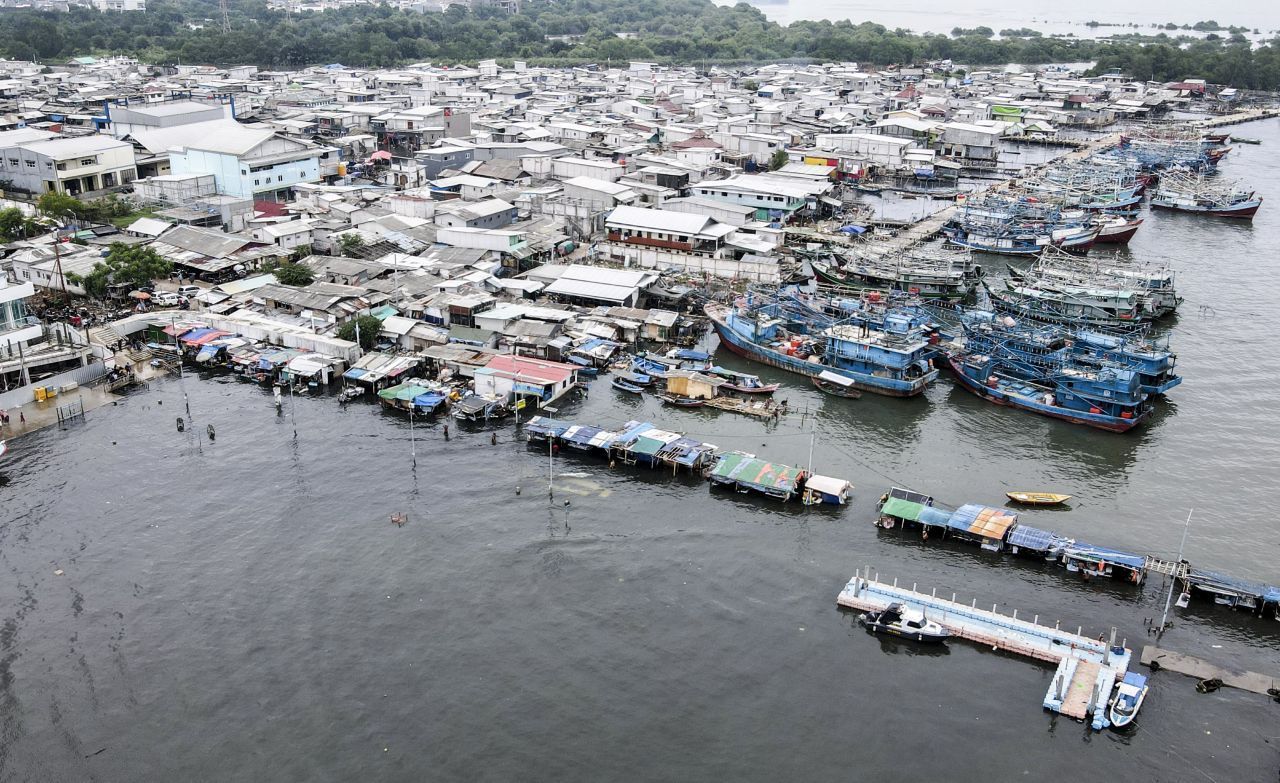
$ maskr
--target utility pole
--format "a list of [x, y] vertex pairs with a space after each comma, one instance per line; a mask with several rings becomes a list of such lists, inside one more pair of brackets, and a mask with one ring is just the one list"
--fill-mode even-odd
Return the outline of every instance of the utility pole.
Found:
[[1190, 523], [1194, 509], [1191, 509], [1186, 520], [1173, 575], [1171, 577], [1169, 590], [1157, 637], [1158, 640], [1165, 631], [1166, 627], [1167, 616], [1171, 605], [1173, 592], [1178, 580], [1177, 575], [1183, 560], [1183, 554]]
[[230, 26], [227, 0], [220, 0], [221, 23], [222, 31], [225, 34], [230, 32]]

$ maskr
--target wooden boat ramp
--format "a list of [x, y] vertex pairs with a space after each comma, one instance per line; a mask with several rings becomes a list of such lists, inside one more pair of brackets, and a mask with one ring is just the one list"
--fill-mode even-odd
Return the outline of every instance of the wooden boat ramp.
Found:
[[909, 589], [878, 581], [868, 568], [865, 573], [857, 572], [836, 598], [839, 606], [862, 611], [880, 611], [894, 602], [922, 610], [926, 616], [960, 638], [1034, 659], [1059, 664], [1042, 704], [1045, 708], [1082, 721], [1093, 715], [1092, 725], [1096, 729], [1106, 728], [1106, 700], [1115, 682], [1127, 672], [1133, 653], [1123, 644], [1115, 644], [1115, 628], [1110, 629], [1110, 637], [1089, 638], [1078, 628], [1073, 632], [1061, 628], [1058, 622], [1052, 626], [1040, 624], [1038, 614], [1030, 621], [1019, 619], [1017, 610], [1010, 615], [999, 614], [995, 605], [989, 610], [978, 608], [975, 599], [968, 605], [957, 602], [955, 594], [949, 599], [937, 597], [936, 590], [928, 594], [917, 591], [915, 584]]

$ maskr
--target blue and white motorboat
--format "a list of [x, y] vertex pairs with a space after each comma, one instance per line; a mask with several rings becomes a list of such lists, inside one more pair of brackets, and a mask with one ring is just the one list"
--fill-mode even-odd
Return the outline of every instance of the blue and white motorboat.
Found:
[[1122, 728], [1132, 723], [1148, 692], [1147, 678], [1135, 672], [1128, 672], [1117, 685], [1109, 705], [1107, 715], [1112, 727]]

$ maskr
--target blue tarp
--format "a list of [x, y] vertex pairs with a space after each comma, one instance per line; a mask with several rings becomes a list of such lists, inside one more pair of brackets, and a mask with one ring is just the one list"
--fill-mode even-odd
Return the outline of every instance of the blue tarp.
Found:
[[949, 526], [951, 517], [951, 512], [943, 509], [931, 506], [923, 506], [919, 513], [918, 522], [924, 525], [943, 527]]
[[1084, 543], [1077, 543], [1067, 547], [1063, 553], [1068, 557], [1085, 559], [1121, 565], [1133, 569], [1142, 569], [1145, 565], [1145, 560], [1143, 556], [1088, 544]]
[[583, 357], [575, 355], [569, 355], [567, 358], [570, 363], [585, 367], [591, 366], [592, 363], [587, 359]]
[[413, 405], [420, 407], [433, 409], [441, 404], [445, 399], [445, 395], [438, 392], [429, 392], [429, 393], [418, 395], [413, 400]]
[[1061, 537], [1050, 531], [1043, 530], [1026, 525], [1018, 524], [1009, 533], [1006, 538], [1007, 544], [1041, 552], [1047, 552], [1060, 549], [1065, 542]]
[[349, 379], [358, 379], [365, 375], [368, 371], [364, 368], [352, 368], [344, 373], [343, 377]]
[[849, 234], [860, 235], [868, 231], [865, 227], [854, 225], [846, 225], [838, 229], [839, 232]]

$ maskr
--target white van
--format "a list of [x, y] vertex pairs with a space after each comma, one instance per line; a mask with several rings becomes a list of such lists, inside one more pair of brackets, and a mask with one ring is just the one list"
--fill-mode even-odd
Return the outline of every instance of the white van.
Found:
[[193, 298], [202, 292], [202, 289], [193, 285], [179, 286], [176, 294], [189, 298]]
[[152, 296], [151, 301], [155, 306], [162, 307], [173, 307], [179, 305], [181, 300], [178, 294], [170, 292], [157, 292]]

